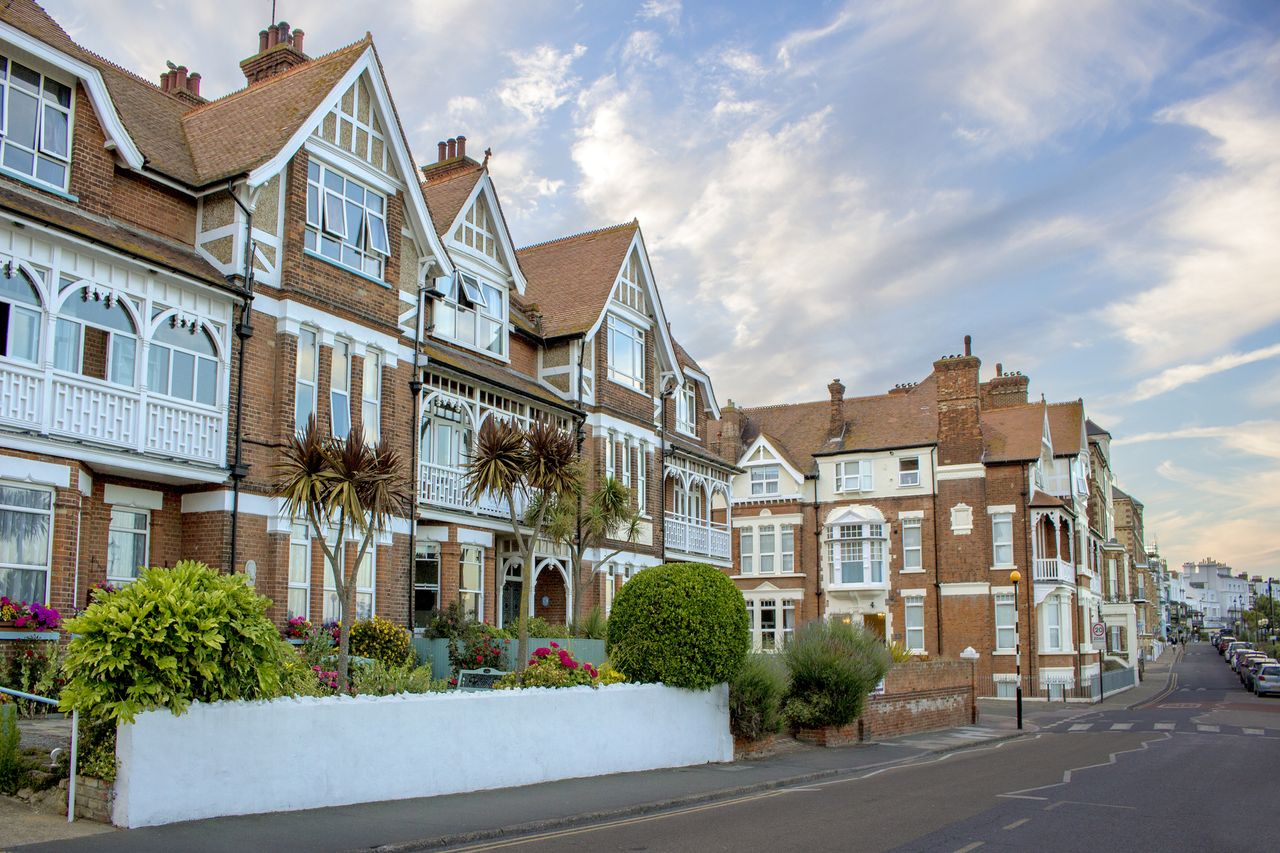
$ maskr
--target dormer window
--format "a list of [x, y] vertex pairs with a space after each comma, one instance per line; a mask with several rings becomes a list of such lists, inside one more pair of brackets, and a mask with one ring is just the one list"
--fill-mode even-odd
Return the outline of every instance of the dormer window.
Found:
[[483, 202], [478, 200], [467, 212], [463, 222], [459, 226], [453, 237], [457, 242], [496, 261], [497, 255], [495, 234], [496, 230], [488, 211]]
[[624, 267], [615, 288], [614, 299], [621, 304], [643, 315], [646, 311], [645, 298], [642, 283], [642, 271], [637, 254], [633, 253]]
[[61, 191], [67, 188], [70, 160], [72, 88], [23, 65], [0, 56], [0, 125], [3, 129], [3, 152], [0, 159], [5, 169]]
[[681, 387], [677, 395], [676, 406], [676, 426], [679, 431], [696, 438], [697, 433], [696, 422], [696, 394], [692, 385], [687, 384]]
[[444, 296], [437, 301], [434, 318], [434, 333], [468, 347], [477, 349], [499, 356], [505, 356], [507, 347], [505, 290], [483, 281], [470, 274], [461, 272], [445, 282]]
[[385, 260], [390, 254], [386, 217], [387, 203], [385, 197], [327, 166], [313, 160], [308, 165], [305, 248], [352, 270], [381, 280]]

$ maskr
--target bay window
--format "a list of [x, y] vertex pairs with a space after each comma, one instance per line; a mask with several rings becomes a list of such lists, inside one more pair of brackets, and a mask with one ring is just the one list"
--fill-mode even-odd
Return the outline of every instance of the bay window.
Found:
[[390, 254], [386, 217], [387, 200], [376, 191], [365, 187], [328, 166], [312, 160], [308, 165], [305, 248], [342, 266], [378, 279], [382, 278], [384, 261]]
[[29, 364], [37, 364], [39, 360], [42, 319], [42, 305], [38, 289], [25, 271], [16, 269], [16, 264], [10, 267], [12, 274], [0, 275], [0, 356]]
[[647, 474], [648, 456], [646, 443], [642, 442], [637, 446], [636, 469], [636, 484], [635, 491], [637, 512], [642, 516], [646, 514], [647, 504]]
[[829, 528], [829, 540], [830, 558], [833, 574], [833, 584], [883, 584], [885, 580], [884, 559], [886, 541], [883, 523], [862, 523], [858, 524], [839, 524]]
[[755, 570], [755, 529], [751, 527], [743, 527], [740, 531], [740, 574], [753, 574]]
[[148, 511], [113, 507], [110, 512], [106, 571], [107, 579], [114, 584], [129, 583], [138, 577], [140, 568], [145, 568], [148, 562], [149, 516]]
[[318, 360], [317, 337], [315, 331], [303, 327], [298, 334], [295, 380], [295, 429], [300, 432], [305, 430], [311, 418], [316, 417]]
[[18, 601], [45, 603], [51, 559], [54, 495], [52, 490], [0, 483], [0, 594]]
[[380, 353], [369, 351], [363, 360], [362, 385], [362, 402], [361, 421], [363, 440], [366, 445], [373, 447], [379, 443], [380, 437], [381, 389], [382, 365]]
[[56, 369], [108, 381], [115, 384], [131, 386], [135, 385], [137, 342], [137, 331], [132, 317], [120, 300], [111, 294], [91, 293], [89, 288], [81, 287], [66, 298], [55, 326], [54, 365]]
[[904, 601], [904, 612], [905, 644], [907, 649], [914, 652], [925, 652], [924, 623], [924, 596], [905, 596]]
[[330, 411], [332, 434], [339, 439], [345, 439], [349, 435], [351, 427], [350, 394], [350, 345], [343, 341], [336, 341], [332, 349], [330, 379]]
[[614, 381], [639, 391], [643, 391], [645, 386], [645, 331], [610, 314], [608, 318], [608, 377]]
[[697, 434], [696, 423], [696, 393], [692, 385], [687, 384], [681, 387], [676, 397], [676, 429], [695, 438]]
[[994, 513], [992, 517], [993, 567], [1008, 567], [1013, 565], [1013, 526], [1011, 513]]
[[793, 635], [795, 626], [795, 600], [761, 599], [747, 599], [747, 606], [753, 648], [758, 651], [771, 652], [783, 648]]
[[217, 404], [218, 364], [214, 343], [206, 330], [193, 327], [179, 329], [171, 323], [164, 323], [155, 331], [150, 345], [147, 369], [148, 387], [151, 391], [211, 406]]
[[19, 63], [0, 56], [0, 125], [3, 129], [1, 162], [6, 170], [22, 175], [61, 191], [67, 189], [71, 152], [72, 88]]
[[1048, 599], [1043, 607], [1046, 650], [1060, 651], [1062, 647], [1062, 625], [1061, 610], [1058, 597], [1054, 596]]
[[507, 351], [506, 290], [459, 271], [454, 277], [445, 280], [443, 295], [437, 300], [433, 314], [434, 334], [451, 340], [466, 346], [499, 356], [505, 356]]

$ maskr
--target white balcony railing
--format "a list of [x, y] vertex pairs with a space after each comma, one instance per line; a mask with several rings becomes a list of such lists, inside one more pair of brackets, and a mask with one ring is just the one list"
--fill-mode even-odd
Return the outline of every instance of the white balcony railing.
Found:
[[665, 541], [667, 549], [686, 554], [724, 560], [731, 560], [731, 537], [727, 525], [721, 523], [704, 521], [667, 513], [665, 517]]
[[138, 389], [116, 386], [97, 379], [0, 362], [0, 422], [43, 434], [60, 436], [99, 445], [184, 461], [220, 465], [225, 463], [225, 410], [156, 396]]
[[[465, 491], [465, 470], [460, 467], [421, 463], [419, 472], [418, 499], [420, 504], [500, 518], [506, 520], [510, 517], [507, 500], [492, 493], [483, 494], [478, 502], [468, 501]], [[523, 517], [528, 502], [518, 493], [516, 499], [517, 516]]]
[[883, 561], [867, 561], [844, 561], [831, 566], [828, 586], [832, 591], [849, 590], [875, 590], [888, 588], [888, 574]]
[[1070, 585], [1074, 585], [1076, 580], [1074, 567], [1068, 562], [1055, 558], [1037, 558], [1034, 562], [1034, 573], [1033, 578], [1035, 582], [1052, 583], [1058, 583]]

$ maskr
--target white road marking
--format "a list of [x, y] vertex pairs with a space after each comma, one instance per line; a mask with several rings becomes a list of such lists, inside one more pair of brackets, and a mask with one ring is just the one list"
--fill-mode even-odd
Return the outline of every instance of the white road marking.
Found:
[[1162, 730], [1167, 731], [1176, 729], [1176, 723], [1160, 722], [1154, 724], [1154, 730]]
[[1116, 731], [1125, 731], [1129, 730], [1133, 727], [1134, 723], [1115, 723], [1111, 726], [1111, 730]]
[[1243, 734], [1248, 735], [1264, 735], [1265, 731], [1264, 729], [1256, 728], [1243, 728]]
[[1209, 732], [1216, 733], [1222, 731], [1219, 725], [1213, 725], [1197, 724], [1197, 730], [1201, 732]]
[[1070, 727], [1069, 731], [1087, 731], [1092, 728], [1093, 723], [1082, 723], [1080, 724], [1075, 724]]
[[1014, 829], [1029, 822], [1031, 818], [1023, 818], [1003, 827], [1006, 831]]
[[1172, 739], [1170, 734], [1164, 733], [1161, 738], [1144, 741], [1136, 748], [1118, 751], [1109, 754], [1107, 761], [1070, 769], [1063, 771], [1061, 782], [1018, 790], [996, 795], [1001, 798], [1038, 799], [1048, 799], [1044, 797], [1027, 796], [1028, 792], [1045, 790], [1070, 784], [1074, 772], [1117, 764], [1117, 756], [1134, 752], [1144, 751], [1150, 748], [1150, 744]]
[[967, 853], [984, 845], [985, 842], [981, 841], [977, 841], [956, 850], [954, 853]]

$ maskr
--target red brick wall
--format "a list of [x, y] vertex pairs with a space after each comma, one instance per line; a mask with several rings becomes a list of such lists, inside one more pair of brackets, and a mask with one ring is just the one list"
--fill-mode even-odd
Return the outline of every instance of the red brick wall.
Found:
[[972, 724], [977, 720], [972, 666], [968, 661], [939, 660], [924, 662], [911, 662], [897, 665], [887, 674], [884, 695], [870, 697], [859, 723], [861, 740], [874, 740], [921, 732]]

